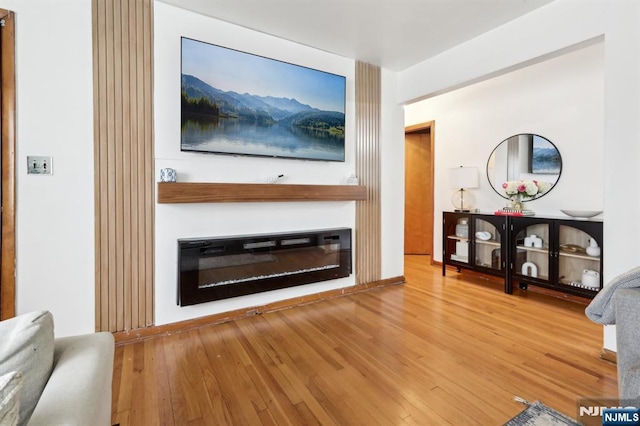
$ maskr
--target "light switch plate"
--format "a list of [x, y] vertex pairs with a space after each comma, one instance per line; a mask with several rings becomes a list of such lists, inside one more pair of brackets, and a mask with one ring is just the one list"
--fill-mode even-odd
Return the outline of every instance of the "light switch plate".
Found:
[[53, 162], [51, 156], [27, 156], [27, 173], [30, 174], [48, 175], [52, 175], [53, 171]]

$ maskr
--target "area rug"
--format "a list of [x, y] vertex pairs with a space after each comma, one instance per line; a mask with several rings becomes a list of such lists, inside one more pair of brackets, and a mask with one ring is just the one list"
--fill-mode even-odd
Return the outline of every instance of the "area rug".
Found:
[[529, 406], [525, 410], [507, 422], [504, 426], [564, 426], [566, 425], [575, 426], [581, 425], [575, 421], [538, 401], [528, 402], [516, 396], [515, 400], [523, 403]]

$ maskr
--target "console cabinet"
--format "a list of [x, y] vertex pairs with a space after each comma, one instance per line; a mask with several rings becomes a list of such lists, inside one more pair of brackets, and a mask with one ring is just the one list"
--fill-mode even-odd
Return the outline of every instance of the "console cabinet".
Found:
[[601, 221], [538, 217], [500, 216], [491, 214], [443, 212], [443, 276], [448, 266], [454, 266], [457, 270], [466, 269], [498, 276], [504, 278], [504, 291], [511, 294], [515, 285], [524, 290], [531, 285], [589, 298], [593, 298], [602, 287], [603, 266], [602, 257], [603, 226]]

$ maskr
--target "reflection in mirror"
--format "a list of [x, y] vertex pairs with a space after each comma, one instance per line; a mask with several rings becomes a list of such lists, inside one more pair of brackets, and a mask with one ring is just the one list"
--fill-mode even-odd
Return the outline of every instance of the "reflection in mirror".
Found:
[[551, 190], [559, 180], [562, 168], [562, 158], [556, 146], [544, 137], [533, 134], [518, 134], [503, 141], [492, 151], [487, 164], [487, 177], [492, 187], [501, 197], [508, 198], [502, 187], [503, 182], [518, 180], [534, 180], [540, 182], [545, 182], [549, 184], [548, 190], [533, 197], [533, 200], [543, 196]]

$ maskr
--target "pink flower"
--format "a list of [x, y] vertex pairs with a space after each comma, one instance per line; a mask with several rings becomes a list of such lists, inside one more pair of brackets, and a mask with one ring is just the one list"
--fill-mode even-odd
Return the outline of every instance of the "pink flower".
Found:
[[547, 192], [551, 185], [545, 182], [530, 180], [513, 180], [502, 183], [502, 187], [508, 197], [517, 196], [515, 195], [526, 197], [534, 197], [539, 194], [543, 194]]

